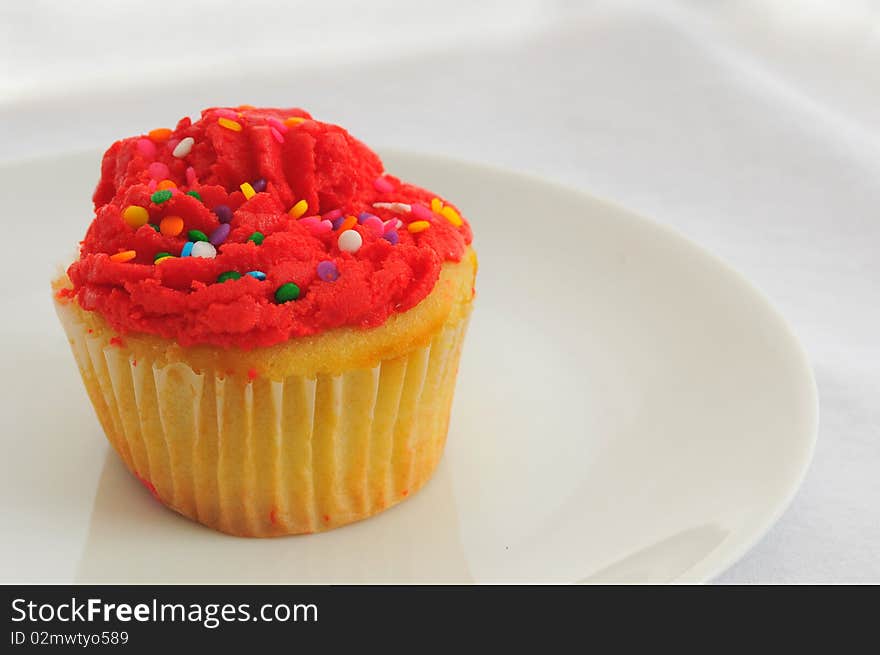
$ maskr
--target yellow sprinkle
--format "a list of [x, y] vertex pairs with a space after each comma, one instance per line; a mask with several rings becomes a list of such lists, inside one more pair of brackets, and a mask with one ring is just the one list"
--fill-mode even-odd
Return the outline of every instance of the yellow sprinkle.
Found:
[[163, 262], [167, 260], [173, 259], [176, 257], [169, 255], [158, 258], [154, 262], [154, 264], [158, 264]]
[[289, 215], [295, 219], [297, 219], [304, 215], [308, 210], [308, 205], [307, 200], [304, 199], [297, 201], [289, 211]]
[[126, 262], [131, 260], [136, 257], [136, 251], [132, 250], [123, 251], [110, 256], [111, 261], [116, 262]]
[[444, 204], [436, 197], [431, 200], [431, 210], [435, 213], [440, 213]]
[[241, 132], [242, 128], [241, 124], [233, 120], [223, 117], [218, 118], [218, 122], [221, 126], [236, 132]]
[[431, 224], [427, 221], [416, 221], [409, 224], [407, 228], [409, 232], [414, 233], [422, 232], [430, 228]]
[[289, 127], [298, 125], [306, 120], [301, 117], [289, 117], [284, 120], [284, 124]]
[[143, 207], [135, 205], [130, 205], [123, 210], [122, 215], [123, 220], [130, 226], [135, 229], [147, 223], [149, 219], [149, 212]]
[[441, 210], [441, 214], [451, 223], [456, 227], [462, 226], [463, 222], [459, 214], [453, 207], [449, 206], [444, 206]]
[[251, 184], [247, 182], [240, 184], [240, 188], [246, 199], [249, 199], [256, 195], [256, 192]]

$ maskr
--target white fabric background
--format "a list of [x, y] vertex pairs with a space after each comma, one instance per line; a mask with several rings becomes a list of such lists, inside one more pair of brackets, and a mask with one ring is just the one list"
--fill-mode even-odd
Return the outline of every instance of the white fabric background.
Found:
[[800, 493], [779, 523], [751, 553], [718, 579], [722, 582], [880, 582], [880, 265], [877, 254], [880, 243], [880, 5], [867, 2], [804, 1], [684, 2], [471, 2], [415, 3], [323, 1], [319, 3], [247, 2], [29, 2], [0, 4], [0, 161], [103, 146], [119, 136], [174, 123], [181, 114], [215, 104], [302, 105], [320, 118], [341, 123], [369, 143], [483, 161], [548, 177], [602, 196], [676, 228], [735, 266], [769, 295], [792, 324], [812, 358], [821, 397], [820, 435], [815, 459]]

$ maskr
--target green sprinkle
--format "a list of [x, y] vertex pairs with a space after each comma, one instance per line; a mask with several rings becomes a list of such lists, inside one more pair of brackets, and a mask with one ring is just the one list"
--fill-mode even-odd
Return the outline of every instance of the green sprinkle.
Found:
[[172, 256], [171, 253], [163, 252], [158, 252], [154, 257], [154, 262], [161, 258], [170, 257]]
[[160, 228], [159, 225], [151, 223], [147, 224], [157, 232], [160, 232]]
[[258, 245], [262, 244], [265, 237], [261, 232], [257, 231], [248, 237], [247, 241], [251, 241]]
[[155, 191], [151, 196], [151, 200], [153, 203], [160, 204], [165, 202], [172, 197], [172, 191], [167, 189]]
[[300, 296], [300, 289], [295, 283], [285, 283], [278, 288], [275, 293], [275, 301], [280, 304], [295, 300]]
[[202, 201], [202, 199], [199, 193], [195, 190], [191, 190], [187, 192], [186, 191], [186, 195], [191, 196], [195, 198], [200, 201]]
[[239, 279], [243, 276], [239, 272], [235, 271], [227, 271], [220, 274], [217, 279], [217, 283], [222, 283], [228, 280], [234, 280]]
[[203, 241], [207, 242], [209, 240], [206, 234], [199, 230], [188, 230], [188, 239], [194, 242]]

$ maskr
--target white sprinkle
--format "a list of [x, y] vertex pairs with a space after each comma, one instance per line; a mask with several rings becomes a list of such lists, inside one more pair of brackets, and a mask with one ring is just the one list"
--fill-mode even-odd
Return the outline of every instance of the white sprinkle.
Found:
[[375, 208], [386, 209], [397, 212], [411, 212], [411, 205], [405, 203], [397, 202], [378, 202], [371, 205]]
[[363, 241], [361, 236], [357, 231], [349, 229], [341, 233], [338, 239], [338, 248], [342, 251], [354, 253], [361, 248]]
[[194, 139], [191, 137], [186, 137], [177, 144], [172, 153], [174, 157], [181, 158], [186, 157], [190, 152], [194, 144]]
[[194, 243], [191, 253], [191, 257], [211, 258], [215, 258], [217, 253], [216, 248], [211, 243], [204, 241], [199, 241]]

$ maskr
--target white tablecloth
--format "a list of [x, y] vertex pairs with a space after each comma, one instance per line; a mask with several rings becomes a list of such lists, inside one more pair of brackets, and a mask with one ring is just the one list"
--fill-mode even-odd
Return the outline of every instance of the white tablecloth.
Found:
[[732, 264], [764, 290], [790, 321], [812, 357], [821, 396], [821, 428], [815, 460], [792, 507], [753, 551], [718, 580], [724, 582], [880, 581], [880, 266], [877, 253], [880, 246], [880, 7], [867, 2], [580, 2], [550, 1], [476, 3], [453, 0], [439, 4], [325, 1], [298, 7], [279, 2], [219, 3], [154, 0], [148, 3], [21, 3], [0, 8], [0, 161], [103, 146], [115, 137], [173, 123], [184, 112], [215, 104], [302, 105], [323, 119], [341, 123], [371, 144], [446, 154], [536, 173], [603, 196], [673, 226]]

